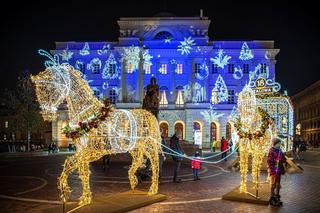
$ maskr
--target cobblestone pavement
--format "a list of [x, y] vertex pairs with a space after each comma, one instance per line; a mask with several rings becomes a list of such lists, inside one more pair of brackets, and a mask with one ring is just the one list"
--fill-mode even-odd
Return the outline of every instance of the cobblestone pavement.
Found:
[[[240, 179], [239, 172], [227, 169], [232, 160], [215, 165], [211, 165], [205, 164], [201, 171], [201, 180], [197, 181], [193, 181], [190, 167], [188, 162], [182, 165], [181, 174], [183, 181], [182, 183], [172, 183], [173, 163], [169, 160], [164, 163], [164, 177], [160, 185], [160, 193], [168, 195], [168, 199], [164, 202], [155, 204], [139, 209], [132, 211], [133, 213], [158, 212], [278, 212], [319, 212], [320, 206], [320, 151], [308, 151], [305, 156], [305, 160], [299, 162], [304, 169], [304, 173], [300, 174], [286, 174], [282, 180], [282, 189], [281, 193], [284, 206], [280, 208], [276, 208], [268, 206], [236, 202], [221, 200], [222, 195], [239, 185]], [[54, 155], [48, 156], [23, 156], [0, 155], [0, 167], [1, 171], [0, 178], [0, 212], [40, 212], [42, 209], [57, 205], [58, 201], [58, 194], [56, 182], [61, 170], [66, 155]], [[100, 161], [96, 162], [91, 165], [92, 176], [91, 181], [93, 196], [105, 196], [117, 192], [126, 191], [130, 189], [129, 183], [127, 177], [127, 170], [130, 164], [126, 156], [111, 157], [111, 167], [104, 172]], [[76, 174], [72, 174], [69, 182], [72, 189], [71, 201], [77, 201], [81, 194], [81, 184]], [[139, 185], [139, 189], [143, 189], [147, 190], [149, 183], [145, 182]], [[265, 179], [265, 174], [261, 176]]]

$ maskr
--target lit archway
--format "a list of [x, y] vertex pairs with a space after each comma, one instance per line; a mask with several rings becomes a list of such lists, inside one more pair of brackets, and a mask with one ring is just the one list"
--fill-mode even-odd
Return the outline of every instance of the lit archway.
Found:
[[180, 131], [182, 134], [182, 136], [181, 136], [184, 141], [185, 137], [185, 125], [183, 121], [179, 120], [175, 122], [174, 125], [174, 133], [177, 133], [175, 132]]
[[200, 146], [200, 148], [202, 147], [203, 139], [203, 126], [202, 122], [198, 121], [194, 121], [193, 126], [194, 141], [194, 145], [195, 144]]

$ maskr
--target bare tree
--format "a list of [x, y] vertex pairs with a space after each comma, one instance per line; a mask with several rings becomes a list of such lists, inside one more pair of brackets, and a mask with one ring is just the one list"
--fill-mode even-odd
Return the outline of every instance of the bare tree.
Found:
[[38, 133], [46, 127], [45, 123], [42, 118], [40, 111], [39, 105], [37, 101], [35, 91], [32, 82], [30, 78], [30, 74], [28, 71], [24, 71], [18, 78], [16, 90], [6, 90], [2, 102], [6, 107], [11, 118], [10, 131], [18, 131], [27, 134], [27, 150], [30, 151], [30, 145], [31, 133]]

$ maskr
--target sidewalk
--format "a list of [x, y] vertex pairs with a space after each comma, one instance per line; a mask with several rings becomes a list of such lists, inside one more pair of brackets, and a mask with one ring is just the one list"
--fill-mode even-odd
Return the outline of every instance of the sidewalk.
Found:
[[40, 150], [35, 150], [37, 151], [23, 152], [6, 152], [0, 153], [0, 156], [3, 157], [25, 157], [42, 156], [60, 155], [70, 154], [73, 154], [74, 152], [65, 151], [61, 151], [57, 153], [50, 153], [49, 155], [48, 151]]

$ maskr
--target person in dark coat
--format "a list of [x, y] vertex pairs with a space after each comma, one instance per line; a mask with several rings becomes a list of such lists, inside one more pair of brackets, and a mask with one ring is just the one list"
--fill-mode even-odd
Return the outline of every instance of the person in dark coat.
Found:
[[179, 139], [181, 136], [181, 132], [178, 131], [171, 137], [170, 142], [170, 148], [175, 152], [173, 156], [173, 160], [175, 163], [174, 174], [173, 178], [173, 182], [181, 182], [181, 180], [178, 176], [180, 169], [182, 158], [182, 156], [176, 156], [174, 155], [181, 154], [179, 155], [184, 155], [184, 152], [180, 144]]
[[270, 205], [276, 206], [280, 206], [283, 204], [280, 200], [280, 194], [279, 194], [281, 186], [280, 185], [281, 179], [281, 175], [285, 174], [286, 162], [285, 156], [280, 147], [281, 143], [281, 140], [277, 138], [273, 138], [272, 141], [273, 146], [270, 148], [268, 156], [268, 160], [267, 160], [269, 172], [271, 176], [272, 180], [271, 191], [271, 196], [269, 201]]

